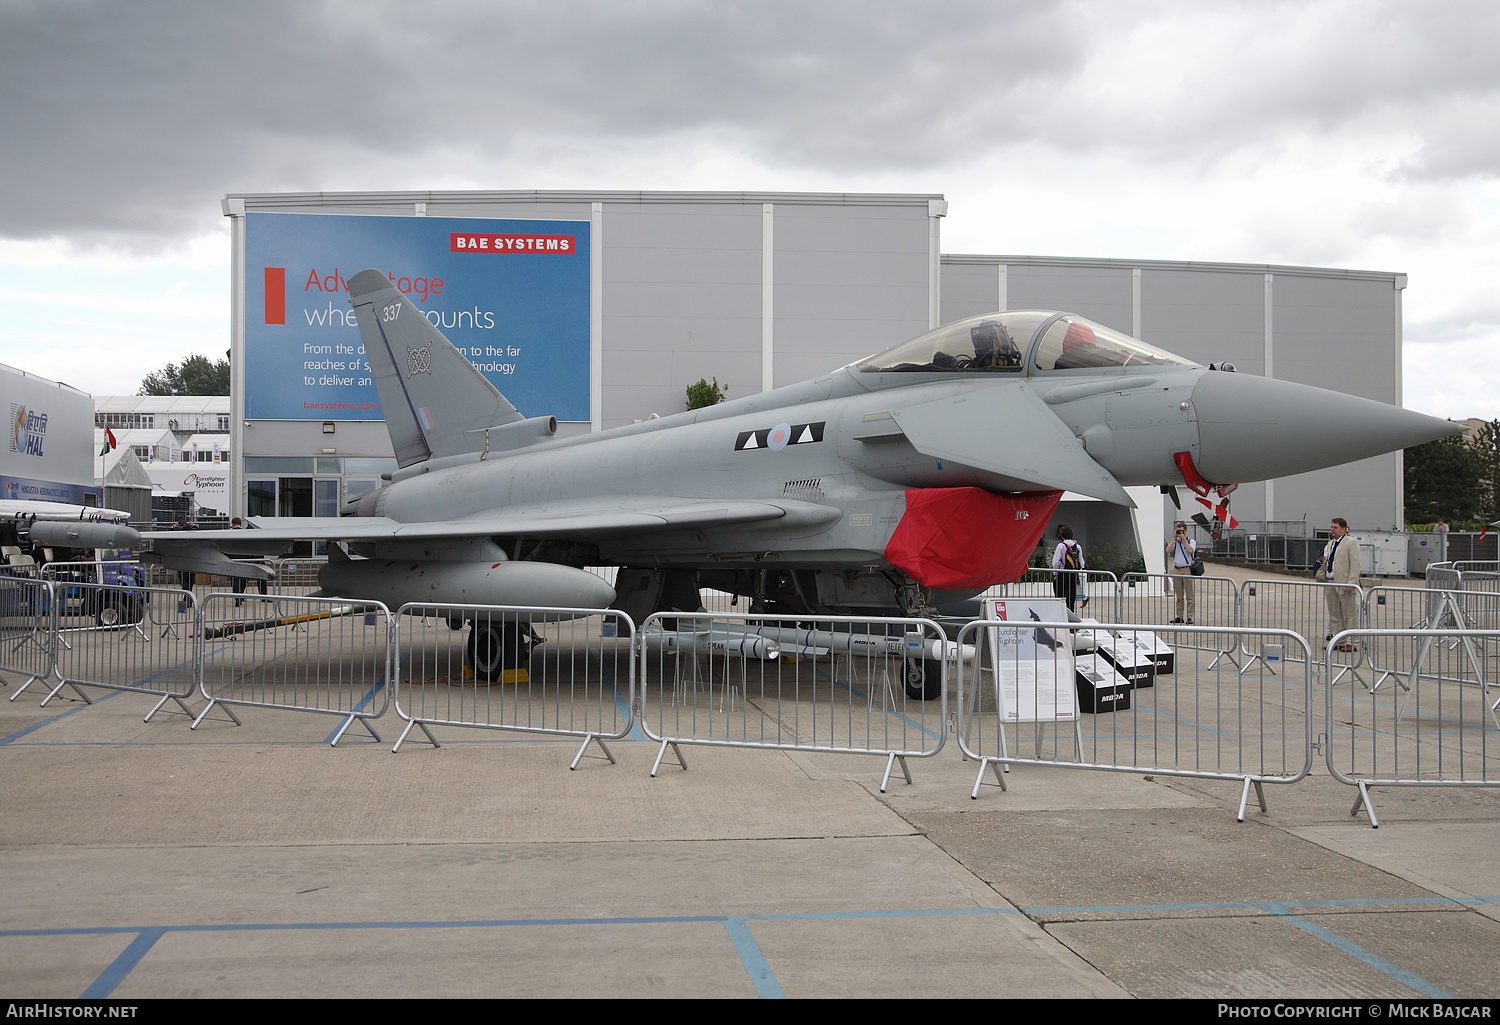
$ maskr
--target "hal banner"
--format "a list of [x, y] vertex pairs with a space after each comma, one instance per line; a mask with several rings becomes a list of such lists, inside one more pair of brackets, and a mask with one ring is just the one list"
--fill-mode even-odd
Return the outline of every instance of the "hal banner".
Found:
[[246, 216], [246, 249], [244, 351], [246, 418], [251, 419], [322, 420], [380, 420], [384, 418], [347, 293], [347, 278], [368, 267], [379, 268], [524, 416], [553, 415], [564, 421], [589, 421], [590, 222], [574, 221], [251, 213]]

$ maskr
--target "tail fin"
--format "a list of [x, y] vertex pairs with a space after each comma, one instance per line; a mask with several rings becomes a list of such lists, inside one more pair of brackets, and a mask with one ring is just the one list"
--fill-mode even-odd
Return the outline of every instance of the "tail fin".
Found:
[[523, 419], [512, 405], [378, 269], [366, 269], [349, 279], [350, 297], [399, 466], [404, 467], [433, 458], [481, 450], [484, 445], [483, 429]]

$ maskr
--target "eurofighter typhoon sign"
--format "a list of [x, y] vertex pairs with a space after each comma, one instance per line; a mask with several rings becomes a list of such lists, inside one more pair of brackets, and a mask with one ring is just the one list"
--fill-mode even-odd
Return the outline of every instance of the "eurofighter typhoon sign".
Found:
[[[379, 268], [525, 417], [551, 414], [564, 421], [589, 421], [590, 222], [572, 221], [248, 213], [247, 217], [244, 346], [246, 418], [253, 419], [324, 420], [384, 420], [347, 292], [347, 278], [368, 267]], [[416, 353], [412, 372], [421, 372], [421, 353]]]

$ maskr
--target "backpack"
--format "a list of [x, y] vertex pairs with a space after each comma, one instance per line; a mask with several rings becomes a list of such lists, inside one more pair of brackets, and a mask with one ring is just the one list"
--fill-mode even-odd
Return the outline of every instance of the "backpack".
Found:
[[1082, 560], [1080, 552], [1080, 547], [1075, 543], [1066, 543], [1063, 559], [1063, 568], [1071, 570], [1078, 570], [1082, 568]]

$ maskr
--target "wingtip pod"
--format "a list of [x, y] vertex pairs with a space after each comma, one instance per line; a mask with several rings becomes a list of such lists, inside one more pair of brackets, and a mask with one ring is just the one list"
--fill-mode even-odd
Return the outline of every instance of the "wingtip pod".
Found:
[[1204, 477], [1216, 483], [1239, 483], [1292, 475], [1361, 460], [1460, 433], [1465, 428], [1448, 421], [1373, 400], [1295, 383], [1235, 373], [1209, 373], [1194, 388], [1192, 401], [1199, 427], [1200, 452], [1195, 464]]

